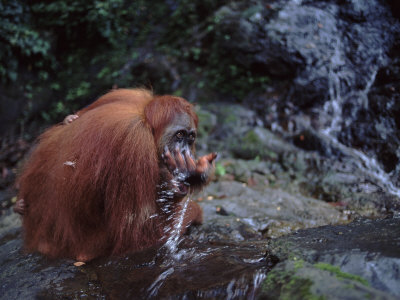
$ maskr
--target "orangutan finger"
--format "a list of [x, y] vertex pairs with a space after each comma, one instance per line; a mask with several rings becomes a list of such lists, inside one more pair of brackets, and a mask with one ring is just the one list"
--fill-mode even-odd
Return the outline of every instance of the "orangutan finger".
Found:
[[25, 203], [24, 199], [19, 199], [14, 206], [13, 211], [14, 209], [14, 212], [21, 214], [19, 215], [24, 215], [25, 211]]
[[193, 172], [196, 168], [196, 164], [192, 156], [191, 156], [189, 151], [185, 151], [184, 155], [185, 157], [187, 168], [189, 172]]
[[209, 163], [212, 163], [216, 158], [218, 154], [215, 152], [213, 152], [209, 154], [205, 156], [204, 156]]
[[69, 116], [65, 117], [64, 122], [64, 124], [69, 124], [71, 123], [79, 117], [78, 115], [67, 115]]
[[196, 172], [199, 173], [204, 173], [210, 165], [206, 157], [207, 156], [202, 156], [204, 157], [199, 158], [196, 165]]
[[177, 168], [180, 170], [185, 170], [186, 168], [186, 164], [184, 159], [181, 153], [181, 151], [179, 147], [177, 146], [175, 149], [174, 156], [175, 154], [175, 159], [177, 164]]
[[169, 150], [167, 146], [164, 147], [164, 152], [162, 156], [164, 160], [164, 163], [171, 172], [178, 168], [177, 167], [176, 163]]

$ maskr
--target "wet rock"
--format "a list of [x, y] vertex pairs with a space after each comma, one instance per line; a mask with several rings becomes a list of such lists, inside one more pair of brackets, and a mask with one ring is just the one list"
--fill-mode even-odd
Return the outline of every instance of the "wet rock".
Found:
[[299, 231], [291, 235], [270, 241], [268, 249], [281, 260], [295, 257], [306, 261], [310, 263], [326, 263], [339, 267], [343, 272], [347, 272], [362, 277], [374, 288], [382, 291], [396, 297], [400, 296], [400, 287], [398, 283], [400, 279], [399, 271], [400, 267], [400, 218], [391, 218], [393, 219], [375, 220], [360, 220], [348, 225], [327, 226]]
[[199, 154], [204, 154], [211, 151], [218, 151], [219, 155], [217, 162], [217, 178], [224, 180], [236, 180], [247, 184], [251, 186], [264, 184], [269, 187], [280, 188], [289, 192], [333, 203], [351, 215], [358, 216], [379, 217], [395, 214], [400, 205], [395, 186], [391, 186], [390, 179], [396, 176], [387, 176], [372, 159], [356, 149], [351, 148], [338, 143], [312, 127], [305, 117], [298, 117], [294, 118], [296, 124], [309, 129], [293, 133], [280, 134], [262, 127], [262, 123], [254, 112], [240, 105], [224, 104], [223, 106], [211, 105], [202, 105], [203, 115], [207, 116], [208, 143], [202, 142]]
[[[353, 145], [362, 149], [366, 152], [373, 153], [377, 153], [378, 158], [386, 172], [392, 172], [394, 176], [392, 176], [397, 184], [400, 183], [396, 179], [399, 170], [398, 163], [400, 157], [398, 147], [400, 143], [400, 137], [398, 129], [400, 124], [399, 119], [400, 107], [399, 103], [400, 95], [400, 86], [399, 82], [400, 76], [400, 59], [398, 55], [400, 48], [400, 44], [399, 41], [391, 52], [391, 63], [377, 71], [376, 79], [368, 94], [368, 105], [359, 109], [355, 116], [357, 122], [350, 123], [348, 127], [344, 128], [339, 137], [344, 143]], [[351, 107], [347, 109], [355, 109]]]
[[295, 105], [305, 107], [323, 102], [329, 97], [330, 73], [338, 71], [345, 73], [348, 86], [360, 87], [368, 81], [368, 76], [371, 64], [383, 65], [386, 53], [393, 43], [395, 34], [399, 29], [398, 23], [392, 18], [390, 10], [379, 1], [360, 2], [352, 1], [340, 4], [328, 1], [270, 1], [266, 3], [262, 1], [253, 1], [250, 5], [237, 1], [229, 4], [217, 11], [216, 16], [222, 19], [220, 26], [223, 33], [230, 35], [230, 39], [223, 44], [238, 61], [249, 68], [255, 67], [273, 78], [293, 79], [295, 87], [294, 101]]
[[[317, 227], [321, 225], [342, 223], [348, 220], [347, 216], [326, 203], [299, 195], [292, 195], [279, 189], [263, 188], [251, 188], [244, 184], [236, 182], [221, 182], [213, 183], [203, 191], [199, 198], [203, 200], [200, 203], [204, 211], [204, 225], [192, 231], [192, 236], [196, 239], [226, 239], [239, 241], [250, 237], [257, 238], [274, 238], [294, 231], [301, 228]], [[222, 206], [229, 216], [219, 215], [215, 209]]]
[[21, 230], [19, 217], [9, 211], [9, 215], [0, 217], [0, 294], [2, 299], [75, 299], [79, 298], [100, 299], [146, 299], [151, 298], [164, 299], [177, 298], [194, 299], [227, 298], [253, 299], [263, 278], [276, 262], [276, 258], [269, 256], [265, 256], [265, 242], [244, 242], [239, 244], [234, 242], [202, 243], [188, 239], [182, 240], [176, 252], [170, 253], [164, 248], [159, 249], [153, 248], [120, 258], [103, 258], [76, 267], [73, 260], [64, 259], [50, 260], [38, 254], [25, 254], [22, 249]]
[[366, 280], [361, 277], [348, 273], [343, 272], [338, 268], [328, 264], [311, 264], [300, 260], [296, 259], [282, 262], [277, 265], [267, 276], [262, 285], [262, 291], [257, 297], [257, 299], [349, 299], [397, 299], [394, 296], [371, 287]]
[[[399, 189], [385, 186], [381, 181], [388, 181], [398, 186], [400, 154], [398, 150], [400, 142], [398, 126], [399, 70], [399, 51], [400, 21], [392, 16], [396, 14], [393, 3], [377, 0], [364, 2], [354, 1], [339, 2], [325, 1], [253, 1], [249, 2], [239, 1], [231, 2], [217, 11], [215, 15], [220, 18], [219, 30], [230, 38], [221, 44], [221, 48], [229, 51], [234, 61], [259, 76], [268, 76], [271, 80], [268, 88], [263, 94], [249, 95], [245, 99], [247, 104], [256, 109], [266, 126], [280, 131], [294, 133], [292, 141], [298, 146], [309, 151], [316, 151], [327, 157], [342, 157], [342, 147], [330, 147], [321, 136], [329, 136], [331, 140], [363, 151], [358, 154], [358, 165], [375, 165], [371, 173], [375, 173], [374, 181], [382, 188], [392, 194], [399, 196]], [[239, 147], [244, 139], [237, 139], [239, 146], [233, 149], [238, 157], [249, 159], [257, 156], [271, 158], [268, 154], [257, 152], [251, 147]], [[307, 123], [296, 122], [298, 117], [309, 119]], [[365, 162], [363, 154], [369, 158], [372, 162]], [[320, 136], [313, 133], [310, 127], [320, 133]], [[251, 138], [256, 136], [250, 132]], [[241, 136], [246, 137], [247, 131]]]
[[[24, 254], [22, 250], [21, 229], [21, 223], [19, 217], [9, 211], [9, 215], [0, 217], [0, 279], [1, 283], [0, 288], [0, 292], [2, 299], [33, 299], [49, 286], [53, 286], [56, 289], [65, 280], [72, 278], [80, 271], [65, 260], [57, 261], [50, 261], [39, 255], [29, 254]], [[75, 292], [80, 291], [77, 286]]]
[[4, 211], [4, 214], [0, 216], [0, 239], [2, 239], [6, 236], [8, 235], [13, 236], [17, 236], [21, 229], [22, 223], [21, 217], [17, 214], [13, 213], [11, 209], [7, 209], [9, 210]]
[[[201, 151], [217, 151], [225, 157], [233, 157], [245, 159], [253, 159], [257, 157], [261, 159], [277, 160], [281, 153], [296, 151], [296, 149], [291, 143], [286, 141], [265, 128], [261, 120], [254, 111], [243, 106], [235, 104], [224, 103], [219, 105], [207, 104], [203, 104], [198, 111], [201, 120], [199, 130]], [[201, 140], [206, 133], [207, 140]]]

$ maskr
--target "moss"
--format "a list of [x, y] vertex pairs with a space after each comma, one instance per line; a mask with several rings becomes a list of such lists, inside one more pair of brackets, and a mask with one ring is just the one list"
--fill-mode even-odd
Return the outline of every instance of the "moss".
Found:
[[257, 135], [252, 129], [251, 131], [247, 132], [247, 134], [243, 137], [243, 141], [250, 144], [260, 144], [261, 142], [260, 138]]
[[330, 272], [330, 273], [335, 274], [335, 276], [339, 279], [347, 279], [356, 281], [366, 286], [370, 286], [367, 280], [357, 275], [352, 274], [341, 271], [339, 267], [331, 265], [332, 264], [322, 263], [317, 263], [313, 265], [319, 269]]
[[294, 299], [317, 300], [321, 300], [325, 298], [323, 296], [319, 296], [312, 294], [311, 289], [312, 284], [313, 286], [313, 282], [311, 280], [293, 276], [289, 282], [284, 287], [282, 291], [281, 298], [282, 299], [289, 300]]
[[296, 271], [304, 266], [304, 260], [295, 260], [294, 265]]
[[209, 112], [201, 109], [202, 108], [196, 107], [196, 112], [199, 119], [199, 124], [197, 132], [198, 137], [201, 138], [207, 136], [213, 129], [216, 124], [216, 116]]
[[278, 156], [275, 152], [267, 148], [266, 146], [254, 130], [249, 130], [243, 137], [238, 140], [233, 141], [232, 146], [232, 150], [236, 157], [246, 159], [253, 159], [257, 158], [260, 159], [277, 160]]
[[302, 278], [294, 275], [294, 272], [290, 271], [284, 271], [272, 270], [267, 276], [265, 280], [262, 285], [262, 294], [268, 295], [268, 299], [297, 300], [321, 300], [325, 297], [316, 295], [311, 292], [311, 287], [313, 283], [310, 279]]

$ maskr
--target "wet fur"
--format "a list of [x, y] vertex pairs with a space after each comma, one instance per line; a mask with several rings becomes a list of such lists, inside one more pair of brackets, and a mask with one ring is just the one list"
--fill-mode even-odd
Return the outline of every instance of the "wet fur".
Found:
[[[191, 105], [182, 98], [170, 96], [154, 96], [147, 90], [116, 90], [105, 95], [91, 105], [76, 114], [80, 117], [68, 125], [57, 125], [49, 129], [39, 137], [37, 145], [18, 180], [20, 188], [19, 197], [24, 199], [27, 208], [23, 218], [25, 246], [28, 251], [39, 251], [51, 257], [68, 257], [86, 260], [105, 255], [118, 255], [146, 248], [161, 242], [167, 216], [163, 214], [156, 202], [157, 197], [157, 186], [165, 170], [160, 169], [159, 153], [160, 149], [159, 141], [167, 125], [180, 113], [185, 113], [191, 116], [197, 127], [197, 118]], [[197, 204], [191, 203], [185, 222], [188, 224], [195, 220], [201, 221], [201, 209]]]

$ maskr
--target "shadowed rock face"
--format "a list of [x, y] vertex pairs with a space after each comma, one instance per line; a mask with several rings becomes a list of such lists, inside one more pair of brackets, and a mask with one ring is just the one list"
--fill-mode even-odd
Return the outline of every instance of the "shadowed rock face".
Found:
[[400, 29], [399, 24], [393, 17], [389, 7], [382, 1], [348, 1], [340, 3], [333, 1], [289, 1], [254, 1], [250, 8], [241, 2], [235, 2], [220, 9], [216, 14], [222, 17], [221, 26], [234, 35], [224, 44], [246, 67], [257, 66], [258, 70], [271, 76], [283, 79], [292, 79], [295, 84], [290, 99], [297, 106], [305, 108], [323, 103], [331, 97], [329, 89], [330, 85], [335, 84], [333, 76], [339, 77], [341, 92], [345, 94], [365, 88], [373, 72], [390, 64], [390, 53]]
[[[312, 129], [329, 136], [336, 142], [362, 150], [369, 156], [376, 159], [382, 171], [388, 173], [387, 178], [397, 185], [399, 171], [398, 167], [400, 138], [398, 128], [400, 87], [398, 83], [400, 78], [398, 53], [399, 47], [400, 23], [392, 14], [391, 8], [386, 1], [289, 1], [254, 1], [250, 8], [241, 2], [234, 2], [220, 9], [216, 14], [222, 17], [221, 30], [232, 37], [221, 46], [229, 49], [235, 59], [254, 73], [268, 75], [271, 79], [271, 87], [264, 96], [256, 97], [249, 96], [246, 101], [260, 112], [267, 124], [272, 127], [280, 126], [290, 134]], [[309, 150], [321, 143], [316, 136], [299, 145]], [[326, 154], [341, 152], [335, 144], [321, 151]]]

